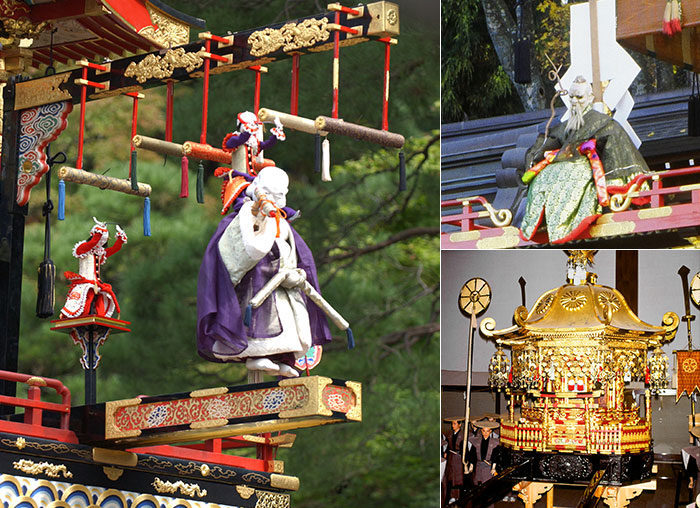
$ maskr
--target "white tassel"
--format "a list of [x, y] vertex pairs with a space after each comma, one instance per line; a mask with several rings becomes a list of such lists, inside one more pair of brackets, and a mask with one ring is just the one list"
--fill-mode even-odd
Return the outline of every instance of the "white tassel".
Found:
[[330, 143], [328, 139], [324, 139], [322, 143], [322, 166], [321, 177], [322, 181], [327, 182], [332, 181], [330, 173]]

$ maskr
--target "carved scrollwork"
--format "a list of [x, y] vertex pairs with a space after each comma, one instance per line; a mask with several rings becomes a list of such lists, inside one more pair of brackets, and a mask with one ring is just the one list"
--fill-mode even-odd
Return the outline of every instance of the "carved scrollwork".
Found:
[[170, 49], [161, 57], [151, 53], [138, 63], [131, 62], [124, 73], [125, 77], [133, 77], [140, 83], [144, 83], [149, 79], [165, 79], [171, 76], [176, 68], [184, 68], [188, 73], [193, 71], [203, 64], [203, 59], [201, 54], [204, 50], [204, 48], [195, 53], [185, 51], [183, 47], [182, 48]]
[[679, 318], [677, 314], [673, 312], [668, 312], [663, 315], [662, 321], [662, 325], [666, 331], [664, 341], [668, 341], [672, 340], [675, 336], [680, 322]]
[[178, 481], [174, 483], [167, 481], [163, 481], [156, 477], [151, 484], [158, 493], [175, 493], [179, 491], [181, 494], [193, 497], [203, 497], [207, 495], [207, 489], [201, 489], [200, 486], [194, 483], [190, 484], [185, 483], [182, 481]]
[[528, 316], [528, 311], [526, 307], [521, 305], [516, 308], [514, 312], [514, 320], [518, 326], [524, 326]]
[[46, 462], [37, 463], [28, 459], [21, 459], [21, 460], [13, 462], [13, 467], [27, 474], [36, 475], [43, 474], [52, 478], [58, 478], [62, 473], [64, 478], [72, 478], [73, 474], [69, 471], [66, 466], [62, 464], [58, 465]]
[[325, 41], [330, 37], [330, 31], [327, 27], [328, 19], [325, 17], [321, 19], [307, 19], [300, 23], [288, 23], [279, 29], [266, 28], [255, 32], [250, 35], [248, 39], [248, 43], [251, 47], [250, 53], [254, 56], [263, 56], [281, 49], [286, 52], [310, 47], [320, 42]]

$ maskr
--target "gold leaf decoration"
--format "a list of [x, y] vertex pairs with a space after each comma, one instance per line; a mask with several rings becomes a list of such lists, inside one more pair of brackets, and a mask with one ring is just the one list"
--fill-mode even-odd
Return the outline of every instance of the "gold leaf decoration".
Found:
[[560, 302], [563, 308], [569, 311], [575, 311], [580, 309], [584, 306], [587, 301], [586, 297], [583, 293], [576, 291], [567, 291], [561, 296]]
[[185, 68], [186, 72], [191, 72], [202, 65], [203, 59], [200, 53], [204, 51], [202, 47], [197, 53], [188, 53], [182, 48], [170, 49], [161, 57], [151, 53], [138, 63], [131, 62], [127, 68], [124, 75], [127, 77], [133, 77], [140, 83], [144, 83], [149, 79], [164, 79], [170, 77], [176, 68]]
[[328, 40], [330, 36], [330, 32], [327, 27], [328, 19], [325, 17], [321, 19], [307, 19], [300, 23], [288, 23], [279, 29], [266, 28], [253, 33], [248, 37], [248, 42], [251, 46], [251, 55], [256, 56], [263, 56], [281, 49], [286, 52], [310, 47], [320, 42]]
[[174, 483], [167, 481], [163, 481], [156, 476], [154, 480], [151, 484], [158, 493], [175, 493], [179, 491], [181, 494], [193, 497], [203, 497], [207, 495], [207, 489], [201, 489], [200, 486], [194, 483], [190, 484], [185, 483], [182, 481], [178, 481]]
[[73, 474], [69, 471], [68, 471], [66, 466], [62, 464], [58, 465], [46, 462], [37, 463], [28, 459], [21, 459], [21, 460], [13, 462], [13, 467], [27, 474], [36, 475], [43, 474], [52, 478], [58, 478], [62, 473], [64, 478], [72, 478]]

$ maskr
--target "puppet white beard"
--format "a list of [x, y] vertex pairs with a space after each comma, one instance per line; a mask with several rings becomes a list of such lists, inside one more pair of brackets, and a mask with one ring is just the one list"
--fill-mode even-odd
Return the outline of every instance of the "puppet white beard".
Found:
[[584, 107], [578, 104], [573, 104], [570, 113], [570, 117], [567, 122], [566, 131], [567, 133], [578, 130], [583, 126], [584, 122], [583, 115]]

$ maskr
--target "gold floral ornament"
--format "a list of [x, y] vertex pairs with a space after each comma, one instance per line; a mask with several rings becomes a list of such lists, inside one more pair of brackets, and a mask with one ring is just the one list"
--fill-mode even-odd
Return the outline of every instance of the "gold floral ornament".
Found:
[[698, 365], [697, 361], [693, 358], [686, 358], [682, 363], [682, 368], [684, 373], [691, 374], [697, 371], [698, 367]]
[[551, 306], [555, 298], [553, 294], [549, 293], [538, 301], [535, 307], [535, 313], [539, 314], [543, 314], [547, 312], [547, 311]]
[[263, 56], [281, 49], [286, 52], [310, 47], [327, 40], [330, 36], [330, 32], [327, 27], [328, 22], [328, 18], [325, 17], [321, 19], [307, 19], [300, 23], [288, 23], [279, 29], [266, 28], [255, 32], [250, 35], [248, 39], [248, 43], [251, 47], [250, 53], [254, 56]]
[[609, 307], [615, 312], [619, 310], [621, 306], [620, 300], [614, 293], [605, 291], [598, 294], [598, 303], [605, 308]]
[[580, 309], [584, 306], [587, 301], [586, 297], [583, 293], [576, 291], [565, 291], [562, 296], [560, 302], [563, 308], [569, 311], [576, 311]]

